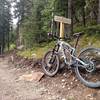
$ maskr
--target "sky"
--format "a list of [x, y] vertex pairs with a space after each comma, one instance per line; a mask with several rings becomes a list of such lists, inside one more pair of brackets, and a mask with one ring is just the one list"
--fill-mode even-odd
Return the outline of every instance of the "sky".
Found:
[[16, 4], [14, 3], [12, 3], [11, 6], [11, 13], [13, 17], [13, 24], [16, 25], [18, 20], [19, 19], [14, 18], [14, 10], [15, 10], [13, 6]]

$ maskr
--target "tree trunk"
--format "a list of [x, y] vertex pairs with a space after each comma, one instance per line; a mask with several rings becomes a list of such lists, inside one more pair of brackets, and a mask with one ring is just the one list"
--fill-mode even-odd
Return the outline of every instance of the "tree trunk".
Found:
[[20, 45], [20, 41], [19, 30], [19, 22], [17, 23], [16, 34], [16, 48]]
[[98, 24], [100, 24], [100, 0], [99, 0], [99, 4], [98, 11]]
[[73, 16], [74, 18], [73, 9], [73, 0], [68, 0], [68, 18], [72, 19], [71, 20], [71, 26], [70, 31], [71, 29], [71, 34], [73, 34]]
[[85, 15], [85, 9], [83, 5], [82, 10], [82, 16], [84, 28], [86, 26]]
[[54, 22], [53, 17], [54, 19], [54, 12], [52, 12], [52, 17], [51, 28], [51, 34], [53, 34], [53, 32]]
[[68, 0], [68, 18], [71, 18], [71, 4], [72, 0]]
[[3, 38], [2, 49], [2, 53], [4, 53], [5, 45], [5, 33], [3, 33]]
[[9, 33], [8, 31], [7, 43], [8, 50], [9, 52], [10, 44], [9, 37]]

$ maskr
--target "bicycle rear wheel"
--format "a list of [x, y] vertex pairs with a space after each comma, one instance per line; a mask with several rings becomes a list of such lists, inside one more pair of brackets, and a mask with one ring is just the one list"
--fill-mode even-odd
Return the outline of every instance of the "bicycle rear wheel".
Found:
[[90, 64], [89, 65], [87, 68], [80, 67], [76, 67], [75, 70], [77, 76], [80, 81], [85, 85], [89, 87], [94, 88], [100, 87], [100, 49], [94, 48], [88, 48], [84, 50], [80, 53], [79, 58], [80, 59], [86, 63], [86, 64]]

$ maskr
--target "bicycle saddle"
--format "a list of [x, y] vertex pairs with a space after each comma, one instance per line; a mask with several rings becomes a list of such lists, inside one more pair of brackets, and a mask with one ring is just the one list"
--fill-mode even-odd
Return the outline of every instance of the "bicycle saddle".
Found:
[[77, 32], [79, 33], [74, 33], [73, 36], [77, 36], [77, 37], [85, 33], [83, 32]]

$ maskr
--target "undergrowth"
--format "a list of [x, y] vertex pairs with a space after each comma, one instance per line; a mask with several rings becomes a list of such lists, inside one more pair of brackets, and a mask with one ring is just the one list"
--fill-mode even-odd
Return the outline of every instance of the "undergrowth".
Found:
[[[85, 33], [84, 36], [81, 37], [79, 42], [78, 49], [79, 51], [81, 48], [90, 47], [88, 46], [100, 48], [100, 25], [95, 25], [97, 26], [90, 26], [83, 28], [84, 27], [79, 27], [75, 28], [74, 32], [78, 32], [83, 31]], [[34, 44], [33, 48], [31, 49], [27, 49], [23, 51], [19, 51], [18, 54], [18, 55], [29, 58], [32, 58], [34, 54], [36, 57], [37, 58], [42, 58], [43, 56], [48, 50], [53, 48], [55, 44], [55, 41], [52, 41], [48, 43], [47, 42], [40, 44]], [[75, 42], [75, 38], [74, 40], [73, 40], [69, 42], [73, 45]]]

